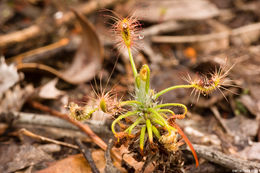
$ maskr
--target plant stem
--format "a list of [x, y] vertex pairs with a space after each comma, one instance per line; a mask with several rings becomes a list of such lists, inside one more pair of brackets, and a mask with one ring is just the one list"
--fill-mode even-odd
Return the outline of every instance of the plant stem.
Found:
[[146, 130], [146, 126], [143, 126], [141, 130], [140, 137], [140, 148], [141, 152], [143, 152], [144, 142], [145, 134]]
[[120, 102], [120, 106], [128, 105], [133, 104], [139, 104], [140, 106], [141, 102], [134, 100], [129, 100], [131, 101], [126, 101]]
[[130, 47], [126, 48], [128, 49], [128, 53], [130, 61], [134, 75], [134, 77], [135, 79], [137, 75], [137, 71], [134, 61], [131, 51]]
[[139, 112], [137, 111], [129, 111], [131, 112], [127, 112], [126, 114], [121, 115], [116, 119], [114, 120], [111, 126], [112, 133], [113, 132], [116, 136], [117, 132], [116, 134], [115, 129], [114, 127], [116, 123], [122, 119], [135, 114]]
[[156, 127], [152, 125], [152, 131], [158, 139], [161, 137], [160, 133]]
[[174, 114], [174, 112], [168, 109], [161, 109], [157, 111], [158, 113], [163, 112], [168, 112], [172, 114]]
[[163, 122], [155, 117], [156, 116], [153, 116], [152, 121], [154, 124], [157, 124], [162, 126], [163, 128], [165, 126], [164, 122]]
[[153, 114], [155, 117], [156, 118], [159, 120], [163, 122], [164, 126], [168, 131], [170, 134], [171, 132], [169, 128], [169, 126], [167, 122], [158, 112], [151, 108], [149, 108], [148, 111], [152, 113], [153, 113]]
[[142, 118], [143, 117], [138, 117], [140, 118], [136, 118], [138, 119], [124, 131], [127, 132], [128, 132], [129, 136], [130, 135], [134, 127], [135, 127], [141, 122]]
[[152, 126], [150, 119], [147, 119], [146, 122], [147, 129], [149, 141], [151, 143], [153, 143], [153, 139]]
[[168, 92], [175, 89], [182, 88], [191, 88], [195, 86], [191, 85], [175, 85], [177, 86], [173, 86], [165, 89], [154, 95], [154, 98], [155, 100], [160, 96], [166, 93], [167, 92]]
[[[160, 104], [155, 107], [156, 108], [158, 108], [170, 106], [182, 107], [184, 110], [183, 116], [184, 114], [185, 116], [188, 110], [187, 108], [184, 104], [178, 103], [166, 103], [164, 104]], [[162, 112], [160, 110], [164, 111], [166, 109], [161, 109], [157, 112]], [[173, 113], [174, 115], [174, 112]]]

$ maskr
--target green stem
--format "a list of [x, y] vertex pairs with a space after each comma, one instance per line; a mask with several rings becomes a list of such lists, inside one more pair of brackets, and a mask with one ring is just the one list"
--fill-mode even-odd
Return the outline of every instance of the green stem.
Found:
[[[139, 73], [140, 76], [143, 81], [145, 81], [145, 88], [146, 94], [149, 94], [150, 86], [150, 70], [148, 65], [146, 64], [144, 65], [143, 65]], [[146, 73], [143, 73], [144, 72]]]
[[[176, 103], [168, 103], [164, 104], [160, 104], [155, 107], [156, 108], [158, 108], [170, 106], [182, 107], [184, 110], [184, 111], [183, 115], [186, 115], [187, 111], [188, 111], [186, 106], [184, 104]], [[162, 109], [160, 110], [165, 110], [163, 109]], [[174, 115], [174, 112], [173, 113]]]
[[160, 113], [161, 112], [168, 112], [172, 114], [176, 114], [171, 110], [167, 109], [159, 109], [161, 110], [156, 111]]
[[153, 116], [154, 114], [156, 118], [164, 123], [164, 127], [166, 127], [169, 133], [171, 133], [167, 122], [159, 113], [152, 108], [149, 108], [148, 111], [152, 113], [153, 113]]
[[131, 112], [127, 112], [126, 114], [121, 115], [116, 119], [112, 122], [111, 129], [114, 134], [115, 135], [116, 135], [115, 128], [116, 127], [114, 127], [116, 123], [122, 119], [127, 117], [138, 113], [138, 111], [129, 111]]
[[138, 118], [137, 118], [135, 122], [126, 129], [125, 132], [128, 132], [129, 136], [131, 133], [132, 129], [138, 125], [141, 121], [141, 120], [144, 118], [140, 117]]
[[167, 92], [168, 92], [175, 89], [182, 88], [191, 88], [195, 86], [191, 85], [175, 85], [177, 86], [173, 86], [165, 89], [154, 95], [154, 98], [155, 100], [160, 96], [166, 93]]
[[161, 136], [160, 133], [156, 127], [152, 125], [152, 131], [159, 140]]
[[134, 75], [134, 77], [135, 79], [137, 75], [137, 71], [134, 61], [131, 51], [130, 47], [126, 48], [128, 49], [128, 53], [130, 61]]
[[147, 118], [146, 123], [147, 128], [148, 136], [150, 143], [153, 143], [153, 139], [152, 126], [150, 119], [148, 119]]
[[134, 100], [129, 100], [131, 101], [126, 101], [120, 102], [120, 106], [128, 105], [135, 104], [141, 105], [142, 103], [138, 101]]
[[162, 120], [156, 119], [158, 118], [154, 116], [152, 119], [152, 122], [155, 124], [161, 125], [163, 128], [165, 126], [164, 122], [160, 121]]
[[141, 130], [140, 137], [140, 148], [141, 152], [143, 152], [144, 142], [145, 134], [146, 130], [146, 126], [143, 126]]

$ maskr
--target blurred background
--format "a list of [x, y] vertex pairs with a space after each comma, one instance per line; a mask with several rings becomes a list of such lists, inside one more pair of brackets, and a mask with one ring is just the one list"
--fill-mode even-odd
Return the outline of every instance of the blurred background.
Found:
[[[164, 102], [179, 102], [185, 104], [189, 108], [188, 116], [185, 120], [177, 121], [193, 144], [197, 144], [201, 167], [196, 169], [190, 153], [184, 149], [185, 158], [184, 172], [227, 172], [260, 170], [260, 42], [260, 1], [256, 0], [97, 0], [0, 0], [0, 146], [0, 172], [78, 172], [90, 172], [93, 165], [87, 164], [77, 148], [76, 138], [82, 140], [91, 151], [95, 165], [99, 170], [107, 172], [104, 168], [110, 163], [105, 159], [105, 152], [109, 139], [113, 138], [110, 128], [112, 117], [98, 111], [89, 121], [85, 122], [101, 140], [96, 140], [91, 137], [92, 131], [87, 131], [83, 123], [71, 122], [67, 115], [69, 109], [65, 107], [72, 101], [80, 105], [91, 105], [96, 95], [111, 91], [124, 100], [132, 97], [134, 89], [134, 79], [132, 75], [131, 67], [125, 50], [116, 46], [116, 36], [112, 27], [115, 18], [133, 17], [139, 20], [141, 29], [137, 33], [139, 39], [134, 46], [134, 59], [138, 69], [144, 64], [148, 64], [151, 69], [151, 87], [157, 92], [169, 86], [188, 83], [182, 78], [189, 76], [207, 75], [219, 69], [230, 70], [228, 77], [230, 85], [207, 96], [195, 97], [190, 90], [180, 89], [166, 95], [160, 99]], [[122, 166], [119, 161], [115, 164], [121, 172], [139, 171], [143, 163], [137, 163], [126, 157], [127, 166]], [[126, 152], [123, 147], [116, 151], [122, 153]], [[151, 172], [153, 168], [147, 168], [145, 172]], [[48, 138], [44, 141], [40, 136]]]

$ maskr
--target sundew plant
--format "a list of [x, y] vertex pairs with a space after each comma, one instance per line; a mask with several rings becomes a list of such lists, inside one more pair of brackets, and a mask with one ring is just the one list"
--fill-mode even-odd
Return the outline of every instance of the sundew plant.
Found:
[[[201, 94], [206, 95], [215, 90], [219, 90], [225, 86], [225, 79], [229, 70], [224, 72], [223, 67], [206, 77], [203, 76], [193, 80], [189, 75], [187, 79], [188, 84], [182, 85], [171, 86], [159, 92], [154, 91], [150, 86], [150, 70], [148, 65], [144, 64], [139, 71], [137, 70], [132, 52], [140, 37], [139, 35], [140, 25], [136, 18], [132, 17], [120, 18], [122, 17], [112, 17], [114, 22], [113, 29], [117, 46], [128, 51], [129, 59], [132, 69], [135, 81], [134, 85], [135, 85], [134, 97], [130, 100], [119, 100], [110, 93], [102, 93], [97, 99], [96, 106], [92, 107], [89, 106], [81, 107], [72, 102], [70, 106], [71, 116], [78, 120], [82, 120], [90, 118], [94, 112], [98, 110], [107, 113], [113, 114], [115, 118], [112, 123], [111, 129], [116, 139], [116, 145], [127, 144], [130, 152], [134, 153], [134, 158], [139, 161], [143, 161], [147, 162], [156, 161], [157, 165], [156, 169], [161, 169], [166, 170], [173, 166], [173, 160], [177, 166], [183, 166], [183, 162], [179, 154], [180, 146], [186, 143], [192, 152], [197, 166], [199, 165], [198, 159], [195, 151], [191, 143], [184, 133], [174, 120], [179, 119], [184, 119], [187, 113], [187, 107], [181, 103], [163, 103], [157, 100], [163, 95], [172, 91], [178, 92], [178, 88], [191, 88], [193, 93], [199, 97]], [[171, 108], [178, 107], [182, 109], [182, 113], [177, 113]], [[169, 160], [169, 163], [164, 159]]]

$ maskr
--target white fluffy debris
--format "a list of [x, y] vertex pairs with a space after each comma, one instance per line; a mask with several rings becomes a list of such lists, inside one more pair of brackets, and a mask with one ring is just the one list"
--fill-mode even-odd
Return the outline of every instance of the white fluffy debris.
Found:
[[18, 82], [19, 78], [19, 74], [18, 74], [17, 70], [14, 65], [7, 65], [5, 62], [5, 61], [4, 57], [1, 57], [0, 60], [0, 98], [2, 97], [3, 93], [9, 89], [11, 87], [17, 82]]

